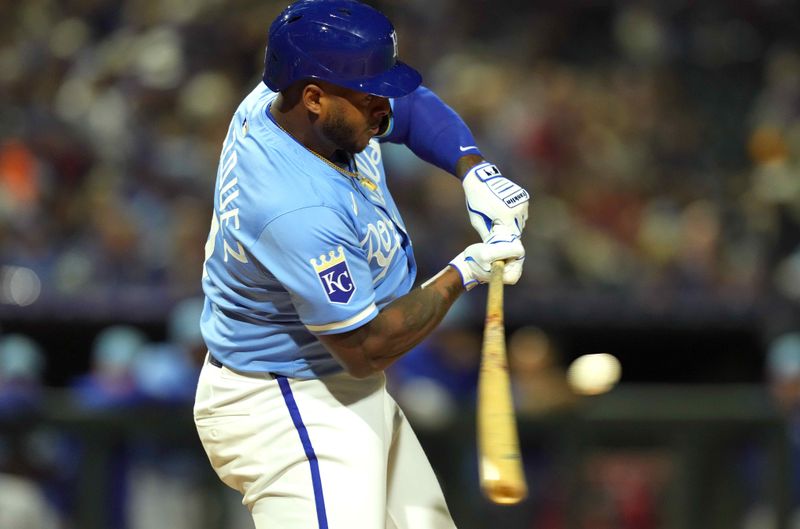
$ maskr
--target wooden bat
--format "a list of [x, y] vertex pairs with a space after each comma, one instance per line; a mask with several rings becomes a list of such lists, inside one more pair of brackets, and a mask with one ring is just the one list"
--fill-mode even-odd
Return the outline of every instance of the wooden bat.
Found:
[[515, 504], [527, 497], [527, 487], [523, 471], [506, 355], [503, 302], [503, 261], [497, 261], [493, 263], [488, 290], [487, 310], [478, 385], [477, 417], [480, 483], [484, 493], [492, 502], [500, 504]]

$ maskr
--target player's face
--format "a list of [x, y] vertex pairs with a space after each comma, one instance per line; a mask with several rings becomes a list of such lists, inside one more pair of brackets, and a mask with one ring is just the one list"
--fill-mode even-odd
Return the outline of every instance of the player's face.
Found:
[[323, 135], [338, 148], [353, 154], [363, 151], [367, 146], [371, 138], [375, 136], [379, 131], [382, 120], [390, 113], [390, 106], [387, 98], [372, 95], [340, 87], [331, 88], [326, 86], [325, 90], [328, 97], [327, 111], [320, 115], [320, 122]]

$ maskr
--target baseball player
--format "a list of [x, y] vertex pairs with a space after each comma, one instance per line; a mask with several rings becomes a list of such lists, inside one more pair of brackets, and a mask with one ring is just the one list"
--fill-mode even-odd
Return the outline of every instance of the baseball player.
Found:
[[[441, 529], [454, 527], [434, 473], [401, 410], [386, 391], [383, 370], [429, 334], [461, 293], [487, 281], [493, 260], [506, 260], [504, 282], [514, 284], [521, 274], [524, 251], [519, 239], [527, 217], [528, 192], [502, 176], [496, 166], [484, 161], [464, 121], [421, 83], [420, 73], [397, 59], [397, 36], [387, 17], [356, 0], [303, 0], [289, 6], [270, 26], [263, 81], [238, 106], [223, 144], [216, 180], [213, 217], [206, 247], [202, 281], [206, 298], [200, 326], [210, 354], [199, 378], [194, 414], [198, 433], [212, 465], [223, 482], [241, 492], [258, 529]], [[404, 143], [417, 155], [462, 179], [471, 221], [483, 241], [469, 246], [439, 273], [414, 289], [416, 266], [409, 234], [386, 184], [380, 142]]]

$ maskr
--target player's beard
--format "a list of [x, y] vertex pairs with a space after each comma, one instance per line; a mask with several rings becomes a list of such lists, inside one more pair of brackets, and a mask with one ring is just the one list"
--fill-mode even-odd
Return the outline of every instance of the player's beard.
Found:
[[334, 107], [322, 124], [322, 131], [326, 138], [333, 143], [340, 149], [352, 154], [358, 153], [364, 150], [368, 143], [359, 144], [359, 134], [352, 125], [347, 122], [344, 112], [338, 108]]

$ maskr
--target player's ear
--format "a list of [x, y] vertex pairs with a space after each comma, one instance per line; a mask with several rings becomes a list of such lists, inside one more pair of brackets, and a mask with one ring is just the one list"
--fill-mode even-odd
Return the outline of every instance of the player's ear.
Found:
[[310, 112], [317, 115], [321, 114], [321, 100], [324, 93], [323, 89], [319, 85], [312, 83], [308, 83], [304, 88], [302, 92], [302, 102], [305, 108]]

